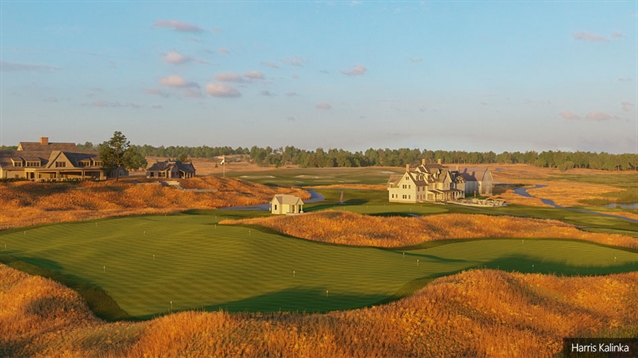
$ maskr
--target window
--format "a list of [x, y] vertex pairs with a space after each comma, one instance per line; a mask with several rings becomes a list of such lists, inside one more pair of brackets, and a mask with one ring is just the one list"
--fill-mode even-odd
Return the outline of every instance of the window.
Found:
[[59, 168], [66, 167], [66, 162], [56, 162], [56, 168]]
[[26, 164], [27, 167], [40, 167], [40, 162], [38, 161], [27, 161]]
[[22, 163], [23, 162], [18, 161], [14, 162], [14, 167], [22, 167]]
[[103, 161], [95, 161], [94, 164], [94, 166], [101, 166], [103, 165], [102, 162]]
[[275, 211], [279, 209], [277, 209], [277, 203], [276, 205], [275, 203], [274, 208]]

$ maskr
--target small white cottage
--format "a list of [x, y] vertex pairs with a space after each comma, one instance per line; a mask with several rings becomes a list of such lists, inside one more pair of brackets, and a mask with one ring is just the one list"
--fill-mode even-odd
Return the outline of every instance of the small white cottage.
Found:
[[298, 197], [293, 195], [283, 194], [275, 195], [271, 202], [271, 214], [288, 214], [292, 213], [296, 214], [299, 213], [303, 213], [303, 208], [304, 202]]

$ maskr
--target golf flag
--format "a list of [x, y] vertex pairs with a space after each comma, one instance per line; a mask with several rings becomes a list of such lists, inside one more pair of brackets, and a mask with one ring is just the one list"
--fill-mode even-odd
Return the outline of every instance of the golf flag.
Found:
[[225, 165], [225, 156], [223, 156], [222, 161], [219, 163], [223, 165], [224, 163]]

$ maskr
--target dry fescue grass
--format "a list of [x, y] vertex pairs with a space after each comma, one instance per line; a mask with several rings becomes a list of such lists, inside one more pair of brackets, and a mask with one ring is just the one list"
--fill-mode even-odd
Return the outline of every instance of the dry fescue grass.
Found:
[[540, 198], [527, 197], [519, 195], [514, 193], [514, 189], [509, 189], [504, 192], [494, 196], [496, 197], [505, 200], [508, 205], [513, 205], [511, 204], [520, 205], [540, 207], [551, 207], [553, 206], [543, 203]]
[[[555, 175], [594, 175], [599, 174], [608, 175], [612, 173], [620, 175], [635, 175], [635, 172], [629, 171], [623, 171], [613, 172], [601, 170], [574, 168], [564, 172], [556, 168], [548, 168], [538, 167], [526, 164], [491, 164], [489, 167], [492, 173], [495, 182], [504, 183], [536, 183], [539, 179], [546, 178]], [[499, 170], [495, 170], [494, 167], [499, 168]]]
[[494, 216], [474, 214], [444, 214], [421, 217], [377, 217], [342, 211], [329, 210], [300, 215], [278, 216], [221, 221], [220, 224], [234, 225], [238, 224], [261, 225], [291, 236], [317, 241], [357, 246], [396, 247], [412, 246], [427, 241], [449, 239], [496, 238], [500, 237], [517, 238], [557, 238], [578, 239], [611, 245], [633, 248], [638, 248], [638, 239], [629, 236], [583, 232], [571, 225], [559, 221], [505, 216]]
[[313, 186], [306, 187], [312, 189], [350, 189], [371, 190], [387, 190], [387, 186], [379, 184], [378, 185], [372, 184], [335, 184], [331, 185], [327, 185]]
[[598, 277], [562, 277], [483, 270], [468, 271], [436, 280], [412, 296], [386, 305], [348, 311], [319, 314], [276, 313], [272, 314], [231, 314], [224, 312], [183, 312], [140, 323], [105, 323], [93, 317], [75, 292], [50, 280], [29, 276], [0, 264], [0, 299], [0, 356], [127, 357], [232, 356], [259, 357], [269, 356], [298, 357], [396, 357], [413, 356], [436, 357], [459, 356], [484, 357], [550, 357], [561, 349], [563, 337], [594, 336], [623, 327], [635, 327], [638, 323], [638, 272]]
[[601, 199], [610, 200], [602, 194], [621, 191], [624, 189], [608, 185], [587, 183], [578, 182], [580, 183], [557, 181], [551, 181], [535, 180], [533, 184], [545, 185], [545, 187], [539, 188], [534, 188], [530, 187], [527, 191], [533, 198], [522, 196], [514, 193], [512, 188], [497, 196], [503, 199], [509, 204], [513, 204], [542, 207], [551, 207], [551, 205], [545, 204], [538, 198], [553, 200], [556, 205], [567, 207], [584, 205], [581, 201], [588, 200], [599, 200]]
[[172, 212], [194, 208], [210, 208], [264, 203], [270, 201], [275, 193], [291, 193], [299, 196], [303, 199], [308, 199], [310, 194], [300, 189], [290, 188], [281, 188], [277, 189], [233, 178], [202, 177], [185, 180], [178, 180], [184, 188], [216, 189], [216, 192], [191, 192], [149, 183], [135, 185], [128, 181], [113, 182], [47, 183], [19, 182], [0, 184], [0, 229], [38, 224], [72, 221], [114, 216]]
[[[563, 172], [555, 168], [544, 168], [523, 164], [497, 165], [499, 171], [492, 170], [493, 179], [495, 183], [521, 184], [537, 184], [547, 186], [542, 188], [529, 189], [528, 193], [537, 198], [528, 198], [515, 194], [512, 188], [497, 196], [503, 199], [509, 204], [515, 204], [542, 207], [551, 207], [541, 202], [539, 198], [548, 199], [560, 206], [580, 206], [584, 205], [582, 201], [591, 200], [614, 200], [604, 194], [622, 191], [624, 189], [610, 185], [587, 183], [581, 181], [575, 182], [568, 181], [571, 174], [576, 177], [580, 175], [617, 175], [624, 176], [637, 174], [633, 171], [611, 172], [607, 171], [576, 168]], [[564, 176], [566, 181], [543, 180], [557, 175]]]
[[546, 187], [529, 189], [528, 193], [533, 196], [552, 200], [557, 205], [566, 207], [583, 205], [582, 201], [587, 200], [593, 200], [605, 198], [602, 194], [621, 191], [624, 189], [608, 185], [587, 183], [578, 182], [580, 183], [556, 181], [550, 182], [540, 182], [536, 184], [548, 185]]

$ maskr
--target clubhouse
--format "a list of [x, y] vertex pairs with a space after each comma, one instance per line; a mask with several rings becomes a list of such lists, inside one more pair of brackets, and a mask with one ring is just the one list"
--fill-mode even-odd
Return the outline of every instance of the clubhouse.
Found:
[[473, 168], [469, 167], [461, 168], [457, 166], [456, 170], [451, 170], [447, 167], [442, 165], [440, 160], [436, 163], [428, 163], [423, 159], [421, 164], [412, 170], [408, 164], [404, 174], [391, 176], [388, 181], [387, 186], [390, 202], [407, 203], [446, 201], [461, 199], [470, 196], [491, 196], [493, 183], [491, 173], [488, 168]]

